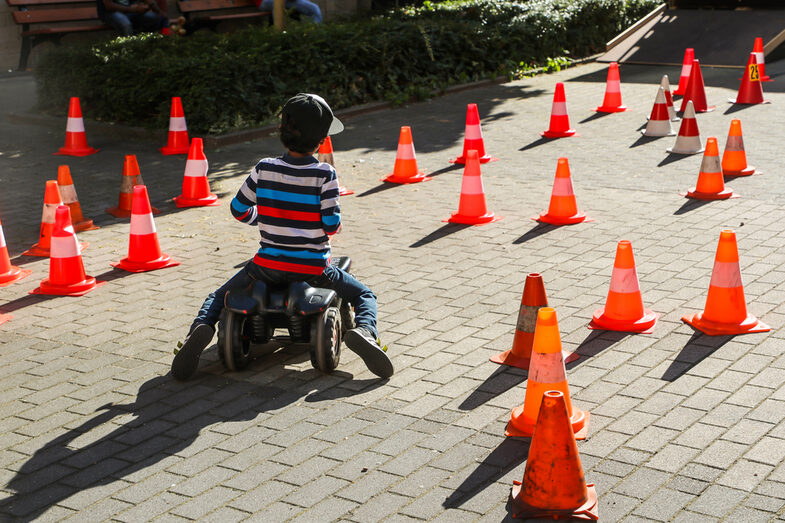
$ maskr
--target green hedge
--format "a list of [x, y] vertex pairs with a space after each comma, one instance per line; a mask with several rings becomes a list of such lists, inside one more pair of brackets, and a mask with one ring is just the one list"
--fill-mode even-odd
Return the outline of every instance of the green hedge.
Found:
[[36, 68], [40, 109], [51, 114], [65, 114], [70, 96], [80, 96], [85, 117], [158, 129], [167, 127], [171, 96], [181, 96], [190, 131], [198, 133], [218, 133], [272, 122], [286, 98], [299, 91], [321, 92], [335, 109], [381, 100], [398, 102], [425, 97], [449, 85], [501, 75], [512, 77], [561, 56], [580, 57], [602, 50], [605, 42], [662, 2], [658, 0], [538, 0], [522, 1], [476, 0], [433, 4], [427, 2], [420, 8], [406, 8], [369, 19], [325, 24], [291, 23], [282, 34], [269, 27], [250, 27], [221, 35], [202, 30], [187, 38], [141, 35], [88, 45], [59, 46], [42, 56]]

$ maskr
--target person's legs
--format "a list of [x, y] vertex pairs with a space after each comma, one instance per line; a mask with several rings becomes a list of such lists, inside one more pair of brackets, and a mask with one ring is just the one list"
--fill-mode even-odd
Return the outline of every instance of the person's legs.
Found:
[[106, 12], [105, 15], [104, 21], [113, 27], [123, 36], [129, 36], [133, 34], [133, 25], [131, 21], [125, 13], [115, 11], [113, 12]]
[[168, 19], [157, 14], [152, 11], [148, 11], [142, 14], [129, 15], [134, 28], [135, 32], [157, 32], [166, 27], [168, 27]]
[[323, 19], [320, 9], [318, 5], [308, 0], [287, 0], [285, 4], [286, 8], [290, 9], [294, 8], [295, 10], [308, 17], [315, 23], [321, 23]]

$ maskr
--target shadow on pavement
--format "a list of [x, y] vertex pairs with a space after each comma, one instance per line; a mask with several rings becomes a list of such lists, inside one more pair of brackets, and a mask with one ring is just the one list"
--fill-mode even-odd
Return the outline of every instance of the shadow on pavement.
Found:
[[723, 114], [726, 115], [732, 114], [743, 110], [752, 107], [758, 104], [732, 104], [727, 108]]
[[[472, 410], [482, 405], [492, 398], [496, 397], [514, 387], [527, 380], [527, 376], [526, 371], [505, 365], [500, 365], [485, 381], [469, 394], [469, 396], [458, 406], [459, 410]], [[524, 394], [522, 389], [521, 396], [521, 402], [523, 402]], [[515, 368], [518, 372], [510, 372]]]
[[[665, 137], [657, 137], [641, 135], [634, 143], [629, 146], [629, 148], [633, 148], [651, 143]], [[645, 124], [643, 127], [645, 128]]]
[[[399, 187], [406, 184], [400, 184], [389, 182], [384, 181], [380, 184], [362, 193], [355, 195], [359, 198], [382, 192], [386, 190], [392, 189], [396, 187]], [[423, 183], [429, 180], [425, 180], [424, 182], [416, 182], [419, 183]]]
[[431, 173], [426, 173], [430, 177], [434, 177], [450, 172], [462, 169], [464, 168], [464, 165], [455, 163]]
[[596, 120], [597, 120], [615, 113], [593, 112], [594, 113], [579, 122], [579, 124], [587, 123]]
[[725, 344], [729, 342], [734, 336], [709, 336], [699, 331], [695, 331], [664, 373], [661, 378], [663, 380], [673, 382]]
[[545, 223], [538, 223], [534, 227], [517, 239], [513, 241], [513, 244], [520, 244], [530, 240], [547, 233], [558, 228], [558, 226]]
[[672, 214], [677, 215], [682, 215], [699, 208], [711, 202], [710, 200], [703, 200], [688, 198], [686, 202], [678, 209]]
[[432, 232], [423, 238], [410, 245], [410, 248], [417, 248], [425, 245], [454, 233], [458, 232], [464, 229], [472, 227], [472, 225], [448, 223], [447, 224]]
[[578, 366], [617, 343], [631, 334], [617, 331], [591, 330], [587, 336], [580, 344], [574, 352], [581, 357], [565, 365], [568, 370]]
[[555, 139], [553, 139], [542, 137], [538, 138], [538, 139], [519, 149], [519, 151], [523, 151], [531, 149], [552, 141]]
[[[658, 162], [658, 167], [661, 167], [692, 156], [693, 155], [687, 154], [668, 153], [667, 157], [663, 159], [659, 164]], [[698, 152], [694, 154], [699, 154]]]
[[29, 294], [17, 299], [0, 305], [0, 313], [10, 313], [19, 310], [28, 306], [35, 305], [51, 299], [59, 298], [59, 296], [43, 295], [33, 295]]

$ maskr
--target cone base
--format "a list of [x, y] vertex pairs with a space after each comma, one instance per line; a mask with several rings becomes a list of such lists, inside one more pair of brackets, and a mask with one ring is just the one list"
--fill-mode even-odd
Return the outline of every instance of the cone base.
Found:
[[739, 99], [735, 98], [733, 99], [729, 98], [728, 97], [728, 102], [732, 104], [747, 105], [768, 104], [772, 103], [771, 102], [770, 100], [752, 101], [753, 102], [745, 101], [746, 102], [736, 101]]
[[[40, 244], [35, 244], [28, 250], [23, 252], [22, 255], [26, 256], [45, 257], [49, 258], [51, 253], [50, 248], [43, 248], [38, 245]], [[87, 242], [79, 242], [80, 252], [87, 248], [90, 244]]]
[[705, 152], [703, 147], [696, 150], [682, 149], [677, 149], [674, 147], [666, 149], [666, 152], [673, 154], [691, 155]]
[[138, 273], [161, 269], [176, 266], [180, 264], [180, 262], [172, 259], [170, 255], [164, 253], [160, 258], [153, 260], [143, 262], [130, 260], [129, 258], [125, 258], [118, 262], [111, 263], [110, 266], [130, 272]]
[[493, 212], [489, 212], [480, 216], [474, 216], [464, 215], [457, 213], [453, 213], [450, 218], [441, 221], [445, 222], [471, 225], [481, 225], [501, 220], [503, 218], [495, 215]]
[[11, 319], [12, 319], [12, 316], [7, 314], [0, 314], [0, 324], [2, 324], [6, 322]]
[[4, 274], [0, 274], [0, 287], [4, 287], [24, 278], [32, 273], [32, 271], [15, 266], [11, 266], [10, 270]]
[[[479, 158], [481, 164], [498, 161], [498, 158], [493, 157], [489, 154], [485, 154], [485, 155]], [[465, 156], [460, 156], [456, 158], [449, 160], [449, 163], [458, 164], [465, 164]]]
[[339, 196], [345, 196], [355, 194], [355, 192], [354, 191], [342, 186], [339, 186]]
[[542, 137], [551, 139], [556, 138], [566, 137], [579, 136], [575, 129], [569, 129], [565, 131], [553, 131], [549, 129], [540, 133]]
[[617, 113], [626, 111], [629, 108], [625, 105], [615, 106], [617, 107], [606, 106], [601, 106], [591, 109], [595, 112], [608, 113]]
[[106, 283], [105, 281], [97, 281], [93, 276], [86, 276], [84, 280], [75, 284], [63, 285], [51, 284], [48, 278], [42, 280], [38, 288], [30, 291], [30, 294], [45, 295], [70, 296], [81, 296], [89, 292], [95, 288]]
[[580, 223], [586, 221], [593, 221], [593, 219], [587, 216], [583, 212], [579, 212], [572, 216], [567, 217], [551, 215], [546, 211], [535, 217], [531, 218], [536, 221], [553, 225], [568, 225]]
[[738, 170], [730, 170], [722, 169], [722, 175], [730, 177], [738, 177], [749, 176], [757, 174], [763, 174], [755, 170], [757, 169], [753, 166], [748, 166], [744, 169]]
[[[522, 418], [525, 405], [521, 405], [513, 409], [510, 420], [507, 425], [505, 432], [505, 436], [510, 437], [526, 437], [531, 438], [533, 434], [535, 426], [526, 424], [522, 419], [519, 425], [514, 423], [518, 418]], [[573, 406], [573, 412], [570, 421], [576, 441], [586, 439], [588, 432], [590, 413], [587, 411], [583, 411]]]
[[723, 191], [716, 193], [707, 193], [696, 191], [694, 187], [682, 195], [686, 197], [706, 201], [717, 200], [721, 200], [740, 197], [740, 195], [734, 193], [731, 188], [726, 187]]
[[520, 519], [538, 518], [567, 519], [572, 519], [588, 521], [598, 521], [598, 500], [595, 485], [591, 483], [587, 484], [587, 501], [580, 506], [570, 510], [560, 510], [534, 507], [524, 502], [520, 497], [522, 486], [521, 482], [514, 481], [511, 493], [511, 503], [513, 507], [512, 517]]
[[529, 370], [531, 359], [531, 357], [517, 355], [513, 353], [512, 349], [496, 354], [490, 357], [490, 361], [495, 363], [519, 368], [523, 370]]
[[159, 152], [164, 155], [176, 155], [187, 154], [190, 146], [187, 144], [180, 147], [172, 147], [166, 146], [159, 148]]
[[704, 319], [703, 312], [688, 316], [683, 316], [682, 320], [701, 332], [711, 336], [744, 334], [749, 333], [766, 332], [771, 330], [771, 328], [751, 314], [748, 314], [744, 321], [738, 324], [722, 323]]
[[432, 178], [428, 177], [422, 172], [418, 171], [416, 174], [410, 177], [396, 177], [394, 174], [390, 174], [383, 178], [382, 181], [392, 183], [404, 184], [415, 183], [426, 181], [430, 181]]
[[[105, 212], [113, 216], [120, 218], [126, 218], [131, 216], [131, 209], [126, 210], [118, 207], [106, 208]], [[151, 207], [152, 212], [155, 216], [155, 214], [160, 214], [160, 209], [153, 207]]]
[[652, 333], [657, 322], [658, 317], [656, 313], [648, 309], [644, 309], [644, 313], [642, 317], [634, 320], [620, 320], [607, 317], [604, 308], [595, 311], [593, 318], [589, 324], [588, 328], [594, 330], [605, 330], [646, 334]]
[[210, 193], [207, 197], [201, 198], [187, 198], [182, 195], [177, 196], [173, 199], [177, 208], [189, 207], [210, 206], [217, 206], [222, 203], [218, 200], [216, 194]]
[[74, 225], [74, 232], [82, 232], [90, 230], [96, 230], [101, 227], [94, 225], [93, 220], [84, 220]]
[[70, 148], [62, 147], [53, 155], [62, 155], [78, 157], [82, 157], [94, 154], [101, 150], [92, 147], [82, 148]]
[[652, 137], [658, 137], [673, 136], [678, 135], [676, 131], [672, 129], [670, 129], [670, 131], [664, 133], [660, 133], [650, 132], [648, 134], [646, 129], [640, 131], [643, 136]]

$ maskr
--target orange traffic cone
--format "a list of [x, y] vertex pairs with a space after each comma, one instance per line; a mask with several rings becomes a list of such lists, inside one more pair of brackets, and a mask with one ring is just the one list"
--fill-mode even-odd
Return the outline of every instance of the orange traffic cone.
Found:
[[689, 101], [692, 101], [696, 112], [702, 113], [714, 110], [716, 107], [707, 105], [705, 86], [700, 67], [699, 60], [695, 59], [693, 63], [687, 88], [682, 101], [680, 112], [684, 112]]
[[[324, 141], [320, 144], [317, 157], [318, 161], [328, 164], [335, 168], [333, 147], [331, 137], [327, 136]], [[339, 195], [344, 196], [354, 194], [354, 191], [339, 185]]]
[[703, 200], [718, 200], [732, 198], [738, 198], [740, 195], [733, 193], [732, 189], [724, 185], [724, 180], [720, 164], [717, 142], [715, 137], [708, 137], [706, 146], [700, 169], [699, 176], [696, 187], [690, 188], [684, 196], [691, 198]]
[[694, 109], [691, 101], [688, 101], [674, 146], [666, 150], [673, 154], [696, 154], [704, 151], [701, 140]]
[[765, 73], [765, 58], [763, 42], [761, 37], [756, 37], [754, 44], [753, 52], [755, 55], [758, 66], [761, 81], [766, 82], [774, 81], [773, 79]]
[[62, 296], [80, 296], [105, 283], [85, 274], [80, 248], [70, 220], [70, 211], [67, 206], [62, 205], [57, 208], [55, 225], [52, 237], [49, 277], [42, 280], [38, 288], [32, 290], [29, 294], [57, 295]]
[[736, 99], [729, 99], [729, 102], [735, 104], [743, 104], [748, 105], [766, 103], [770, 103], [770, 100], [764, 100], [759, 66], [756, 60], [756, 55], [753, 51], [749, 56], [745, 72], [741, 79], [741, 83]]
[[189, 150], [189, 139], [186, 122], [180, 97], [173, 97], [171, 104], [169, 126], [167, 145], [159, 149], [162, 154], [169, 155], [186, 154]]
[[383, 181], [387, 182], [408, 184], [430, 180], [432, 179], [426, 176], [423, 172], [418, 170], [411, 130], [410, 126], [402, 126], [400, 132], [395, 164], [393, 173], [389, 174]]
[[564, 395], [570, 420], [576, 439], [585, 439], [588, 433], [589, 413], [575, 408], [571, 404], [556, 313], [553, 308], [543, 307], [538, 311], [525, 396], [524, 405], [513, 408], [505, 433], [506, 436], [523, 437], [532, 437], [544, 392], [551, 390], [561, 391]]
[[589, 325], [589, 329], [599, 329], [626, 332], [643, 333], [647, 334], [653, 332], [658, 316], [650, 310], [644, 308], [631, 244], [628, 240], [622, 240], [618, 242], [609, 291], [605, 306], [594, 313], [593, 318]]
[[627, 110], [627, 106], [623, 105], [620, 88], [620, 76], [617, 62], [611, 62], [607, 73], [606, 90], [602, 105], [593, 110], [597, 112], [610, 113], [622, 112]]
[[89, 220], [84, 218], [68, 165], [60, 165], [58, 168], [57, 185], [64, 204], [70, 208], [75, 232], [98, 229], [99, 227], [93, 224], [93, 220]]
[[660, 86], [648, 121], [645, 129], [641, 131], [644, 136], [656, 137], [667, 136], [672, 136], [676, 134], [672, 127], [665, 96], [665, 90]]
[[749, 176], [755, 174], [761, 174], [754, 167], [748, 165], [745, 150], [742, 133], [741, 124], [740, 119], [732, 119], [726, 143], [725, 150], [722, 157], [722, 172], [724, 176]]
[[182, 194], [174, 198], [175, 203], [178, 208], [204, 206], [215, 206], [220, 205], [216, 194], [210, 192], [209, 182], [207, 178], [208, 166], [208, 162], [203, 150], [203, 142], [201, 138], [193, 138], [192, 140], [185, 167], [182, 189]]
[[[117, 206], [106, 209], [106, 212], [116, 217], [130, 217], [133, 197], [133, 187], [136, 185], [144, 185], [137, 160], [135, 155], [125, 155], [119, 197]], [[152, 209], [154, 214], [158, 214], [160, 211], [153, 207]]]
[[514, 518], [527, 519], [531, 518], [576, 519], [594, 521], [598, 521], [598, 501], [595, 485], [586, 483], [578, 450], [569, 422], [568, 401], [562, 392], [550, 390], [543, 393], [542, 403], [529, 450], [522, 482], [514, 481], [511, 493], [511, 500]]
[[723, 230], [720, 236], [705, 307], [704, 311], [693, 315], [683, 316], [682, 320], [698, 330], [708, 335], [733, 335], [768, 331], [772, 329], [747, 311], [739, 265], [739, 258], [735, 233], [731, 230]]
[[473, 225], [480, 225], [500, 220], [502, 217], [496, 217], [493, 212], [487, 210], [478, 156], [478, 152], [474, 150], [469, 150], [466, 155], [465, 166], [462, 181], [458, 212], [451, 215], [445, 222]]
[[[10, 259], [2, 227], [2, 223], [0, 223], [0, 287], [4, 287], [29, 275], [31, 271], [12, 265]], [[0, 315], [0, 323], [2, 323], [2, 315]]]
[[667, 75], [663, 75], [662, 79], [660, 84], [664, 91], [667, 108], [669, 116], [671, 121], [679, 121], [680, 117], [677, 116], [674, 105], [668, 77]]
[[55, 224], [56, 208], [63, 204], [60, 195], [56, 180], [47, 180], [45, 187], [45, 192], [43, 209], [41, 225], [39, 235], [39, 241], [22, 254], [29, 256], [47, 257], [50, 255], [51, 237]]
[[0, 314], [0, 324], [2, 324], [8, 321], [13, 318], [13, 316], [8, 314]]
[[65, 145], [59, 149], [56, 155], [65, 155], [81, 157], [97, 153], [99, 149], [95, 149], [87, 144], [85, 129], [81, 109], [80, 102], [78, 97], [71, 97], [70, 102], [66, 130]]
[[556, 138], [563, 137], [578, 136], [575, 130], [570, 128], [569, 119], [567, 110], [565, 93], [563, 83], [557, 81], [552, 105], [552, 110], [549, 129], [540, 133], [540, 135], [546, 138]]
[[143, 272], [176, 266], [181, 263], [174, 260], [168, 254], [162, 253], [159, 244], [152, 211], [149, 200], [146, 185], [135, 185], [133, 191], [133, 204], [130, 227], [130, 236], [128, 256], [119, 262], [111, 263], [112, 266], [131, 272]]
[[673, 92], [674, 95], [682, 96], [685, 94], [691, 73], [692, 66], [694, 59], [694, 48], [686, 48], [681, 72], [679, 82], [677, 87]]
[[537, 221], [555, 225], [563, 225], [574, 224], [586, 221], [592, 221], [592, 218], [587, 217], [583, 212], [577, 210], [577, 204], [573, 189], [568, 161], [566, 157], [558, 159], [556, 172], [548, 211], [540, 213], [538, 217], [531, 218]]
[[484, 144], [477, 105], [472, 103], [467, 105], [467, 110], [463, 151], [462, 155], [450, 161], [452, 163], [464, 164], [466, 161], [466, 157], [469, 150], [476, 150], [479, 158], [480, 163], [485, 163], [498, 160], [485, 152]]

